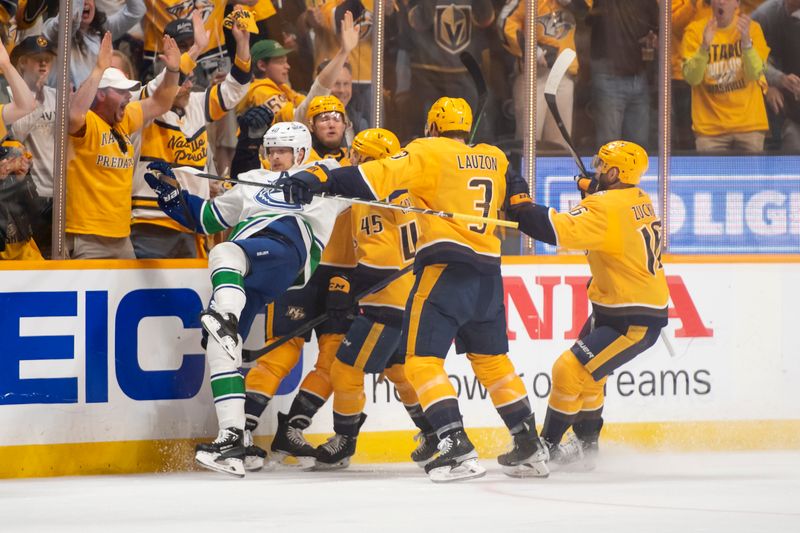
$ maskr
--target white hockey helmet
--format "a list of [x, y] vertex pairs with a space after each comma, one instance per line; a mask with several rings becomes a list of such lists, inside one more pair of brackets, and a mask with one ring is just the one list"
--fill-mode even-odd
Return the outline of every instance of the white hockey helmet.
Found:
[[[280, 148], [292, 148], [295, 165], [301, 165], [307, 162], [311, 154], [312, 144], [312, 137], [307, 127], [303, 124], [299, 122], [279, 122], [270, 127], [263, 137], [263, 144], [267, 149], [271, 147]], [[302, 160], [297, 162], [298, 153], [301, 148], [304, 149], [304, 155]]]

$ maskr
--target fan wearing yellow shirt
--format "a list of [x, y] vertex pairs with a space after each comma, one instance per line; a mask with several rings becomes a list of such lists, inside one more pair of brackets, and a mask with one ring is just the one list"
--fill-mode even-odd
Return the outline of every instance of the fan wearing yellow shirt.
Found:
[[134, 152], [130, 139], [132, 133], [142, 128], [143, 124], [169, 111], [178, 89], [180, 51], [174, 40], [166, 35], [163, 39], [163, 60], [167, 68], [163, 81], [149, 98], [131, 102], [131, 91], [139, 88], [140, 82], [127, 79], [120, 70], [110, 67], [113, 55], [110, 32], [103, 37], [95, 68], [72, 97], [69, 115], [69, 160], [67, 169], [66, 220], [67, 246], [73, 259], [104, 258], [134, 258], [135, 254], [130, 240], [131, 204]]
[[[489, 391], [494, 406], [513, 437], [513, 449], [497, 458], [506, 474], [516, 477], [547, 477], [546, 451], [538, 436], [526, 389], [507, 355], [508, 343], [500, 261], [500, 242], [493, 223], [465, 223], [447, 218], [419, 216], [419, 233], [414, 264], [416, 279], [404, 310], [401, 350], [406, 356], [406, 375], [417, 394], [426, 417], [440, 439], [438, 455], [424, 466], [432, 481], [445, 482], [484, 476], [485, 470], [477, 461], [477, 452], [465, 433], [456, 393], [444, 368], [445, 358], [454, 340], [458, 354], [466, 352], [479, 381]], [[427, 116], [426, 138], [414, 140], [395, 156], [333, 171], [326, 177], [303, 171], [288, 178], [283, 187], [287, 202], [310, 202], [315, 192], [323, 191], [373, 200], [388, 198], [394, 191], [406, 189], [414, 207], [494, 217], [503, 206], [512, 207], [530, 200], [526, 182], [510, 169], [506, 155], [495, 146], [484, 144], [469, 146], [466, 142], [472, 126], [472, 112], [465, 99], [442, 97], [433, 104]]]
[[252, 107], [265, 105], [273, 111], [276, 122], [305, 121], [309, 102], [315, 97], [329, 94], [350, 52], [358, 43], [358, 26], [354, 25], [352, 14], [348, 12], [342, 22], [342, 42], [339, 50], [329, 63], [319, 74], [305, 96], [292, 89], [289, 83], [290, 66], [286, 56], [292, 52], [276, 41], [268, 39], [257, 42], [251, 48], [254, 78], [246, 95], [235, 109], [240, 114]]
[[[525, 204], [512, 211], [512, 216], [519, 221], [520, 230], [537, 240], [568, 249], [585, 250], [592, 277], [587, 291], [594, 310], [580, 333], [577, 341], [555, 361], [552, 371], [552, 389], [548, 402], [548, 410], [541, 435], [548, 445], [551, 461], [560, 464], [581, 461], [584, 468], [592, 468], [598, 448], [598, 440], [603, 423], [604, 387], [609, 374], [649, 348], [657, 341], [660, 331], [667, 323], [669, 294], [661, 259], [662, 226], [649, 196], [638, 186], [641, 176], [648, 167], [648, 157], [643, 147], [628, 141], [613, 141], [601, 147], [595, 159], [596, 178], [588, 189], [598, 191], [586, 196], [572, 211], [561, 213], [545, 206]], [[575, 434], [563, 445], [558, 445], [571, 425]]]
[[692, 120], [697, 150], [703, 152], [732, 150], [758, 153], [763, 150], [768, 123], [763, 94], [766, 90], [765, 67], [770, 50], [766, 42], [760, 25], [739, 11], [739, 0], [711, 0], [711, 14], [688, 25], [684, 33], [682, 44], [684, 80], [692, 86]]

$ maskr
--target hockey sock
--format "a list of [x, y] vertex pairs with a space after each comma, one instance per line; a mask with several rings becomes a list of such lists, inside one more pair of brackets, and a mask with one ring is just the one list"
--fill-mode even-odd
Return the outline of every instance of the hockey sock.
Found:
[[230, 357], [214, 338], [210, 338], [208, 344], [207, 355], [210, 371], [211, 388], [220, 429], [224, 429], [232, 427], [244, 429], [245, 425], [244, 403], [245, 399], [244, 379], [235, 364]]
[[344, 338], [344, 334], [322, 334], [318, 338], [319, 351], [314, 369], [305, 377], [300, 386], [300, 391], [305, 393], [309, 396], [315, 396], [319, 402], [319, 407], [321, 407], [334, 391], [331, 383], [330, 370], [332, 364], [339, 346]]
[[248, 269], [248, 262], [245, 252], [237, 245], [231, 242], [224, 242], [214, 247], [209, 254], [209, 267], [211, 274], [213, 308], [222, 314], [233, 313], [238, 319], [246, 301], [243, 278]]
[[418, 396], [426, 418], [441, 439], [451, 432], [463, 428], [462, 418], [457, 400], [457, 394], [444, 369], [444, 359], [433, 356], [416, 356], [408, 353], [406, 360], [406, 376], [414, 388]]
[[300, 390], [293, 400], [287, 417], [291, 420], [297, 415], [301, 415], [310, 419], [314, 416], [319, 409], [323, 406], [326, 400], [304, 390]]
[[334, 390], [333, 397], [333, 407], [334, 431], [338, 434], [353, 436], [357, 435], [361, 416], [366, 400], [364, 389], [364, 372], [337, 359], [331, 365], [331, 378]]
[[271, 398], [265, 395], [255, 392], [247, 391], [244, 408], [245, 412], [246, 422], [245, 429], [252, 431], [254, 431], [258, 425], [262, 414], [266, 408]]
[[517, 374], [513, 365], [506, 354], [488, 355], [468, 353], [467, 356], [480, 383], [486, 388], [498, 413], [507, 427], [511, 430], [528, 418], [531, 413], [531, 408], [525, 387], [521, 379]]
[[[299, 361], [304, 341], [303, 337], [296, 337], [271, 351], [258, 359], [256, 364], [248, 373], [246, 377], [246, 389], [248, 393], [257, 393], [272, 398], [276, 393], [281, 383]], [[267, 341], [267, 345], [277, 340], [273, 338]]]
[[587, 419], [583, 419], [573, 424], [573, 429], [577, 437], [584, 443], [595, 443], [598, 441], [599, 435], [603, 426], [603, 419], [600, 413], [594, 412], [592, 418]]
[[582, 395], [587, 383], [594, 383], [593, 379], [571, 350], [566, 350], [554, 363], [552, 371], [553, 384], [548, 403], [548, 408], [542, 433], [542, 437], [552, 444], [558, 444], [566, 431], [574, 421], [583, 404]]
[[572, 424], [575, 418], [575, 415], [566, 415], [548, 407], [541, 435], [550, 445], [558, 445], [561, 441], [563, 436]]
[[396, 364], [384, 370], [385, 376], [394, 384], [398, 394], [413, 423], [422, 433], [428, 434], [434, 431], [431, 425], [425, 417], [424, 413], [418, 399], [417, 395], [405, 374], [405, 365], [401, 364]]

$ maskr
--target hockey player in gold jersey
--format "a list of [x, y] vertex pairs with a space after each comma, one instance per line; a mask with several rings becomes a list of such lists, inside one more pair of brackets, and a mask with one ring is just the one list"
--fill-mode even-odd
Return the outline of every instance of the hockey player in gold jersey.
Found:
[[[333, 402], [334, 436], [317, 449], [316, 469], [332, 469], [346, 467], [355, 451], [357, 435], [366, 416], [362, 412], [365, 406], [364, 373], [382, 373], [393, 383], [410, 417], [420, 431], [420, 445], [412, 454], [412, 459], [428, 458], [438, 441], [432, 427], [426, 420], [415, 391], [405, 376], [404, 355], [398, 351], [405, 304], [414, 282], [414, 275], [409, 272], [357, 303], [359, 312], [341, 344], [331, 367], [331, 377], [334, 393]], [[340, 292], [337, 306], [339, 313], [353, 308], [352, 296], [369, 289], [413, 262], [419, 230], [416, 215], [396, 210], [377, 208], [355, 203], [350, 209], [352, 232], [358, 263], [351, 275], [332, 278], [330, 290]], [[361, 163], [391, 156], [400, 150], [399, 139], [388, 130], [375, 128], [362, 131], [354, 139], [350, 157], [352, 162]], [[410, 205], [407, 193], [401, 193], [392, 197], [392, 203]], [[335, 311], [329, 301], [328, 314]]]
[[[449, 481], [482, 476], [486, 470], [477, 463], [477, 453], [464, 430], [456, 393], [444, 369], [445, 357], [455, 339], [457, 352], [466, 353], [479, 380], [489, 392], [496, 409], [513, 436], [514, 448], [497, 458], [507, 474], [515, 476], [547, 476], [546, 452], [538, 436], [525, 387], [507, 356], [508, 342], [500, 263], [500, 242], [491, 223], [467, 223], [426, 215], [418, 220], [420, 226], [415, 263], [416, 280], [404, 310], [401, 350], [406, 355], [406, 375], [418, 395], [426, 417], [440, 439], [438, 456], [424, 466], [433, 481]], [[325, 191], [368, 199], [385, 199], [397, 190], [408, 189], [413, 206], [494, 217], [501, 207], [513, 208], [530, 201], [526, 182], [509, 170], [507, 157], [497, 148], [488, 144], [466, 145], [472, 124], [472, 111], [464, 99], [443, 97], [429, 109], [425, 138], [416, 140], [392, 157], [337, 170], [322, 178], [306, 171], [285, 179], [284, 193], [288, 202], [311, 201], [315, 192]]]
[[[593, 311], [574, 345], [557, 359], [552, 370], [553, 385], [542, 435], [549, 447], [552, 462], [564, 463], [583, 458], [585, 467], [591, 466], [603, 424], [604, 386], [610, 373], [652, 346], [667, 323], [668, 289], [661, 261], [661, 245], [662, 227], [649, 196], [637, 186], [648, 165], [648, 156], [643, 148], [629, 141], [613, 141], [601, 147], [595, 159], [596, 179], [578, 181], [582, 189], [597, 192], [587, 195], [572, 211], [561, 213], [544, 206], [527, 204], [514, 212], [522, 231], [538, 240], [564, 248], [586, 250], [592, 276], [588, 289]], [[576, 437], [559, 447], [562, 437], [571, 425]]]

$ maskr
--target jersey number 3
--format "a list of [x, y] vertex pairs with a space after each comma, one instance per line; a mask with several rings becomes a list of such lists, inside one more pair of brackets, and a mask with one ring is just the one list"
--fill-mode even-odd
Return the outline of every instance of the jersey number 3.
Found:
[[[488, 217], [491, 206], [493, 195], [493, 187], [494, 183], [491, 179], [487, 178], [474, 177], [469, 180], [468, 187], [471, 190], [477, 190], [481, 191], [481, 198], [475, 201], [473, 205], [476, 210], [480, 211], [482, 217]], [[484, 234], [488, 225], [484, 223], [482, 224], [472, 224], [468, 225], [469, 230], [473, 231], [480, 234]]]

